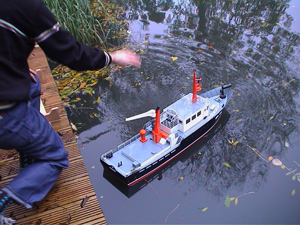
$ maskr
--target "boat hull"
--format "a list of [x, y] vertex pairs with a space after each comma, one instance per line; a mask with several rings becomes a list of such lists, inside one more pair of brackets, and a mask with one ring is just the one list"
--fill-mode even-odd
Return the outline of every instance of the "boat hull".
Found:
[[199, 140], [204, 136], [216, 125], [222, 114], [222, 109], [220, 112], [203, 126], [181, 141], [180, 145], [169, 153], [158, 159], [146, 167], [126, 177], [122, 176], [113, 166], [107, 164], [100, 159], [104, 169], [110, 172], [115, 175], [118, 179], [128, 186], [132, 186], [142, 180], [146, 178], [153, 173], [178, 156]]

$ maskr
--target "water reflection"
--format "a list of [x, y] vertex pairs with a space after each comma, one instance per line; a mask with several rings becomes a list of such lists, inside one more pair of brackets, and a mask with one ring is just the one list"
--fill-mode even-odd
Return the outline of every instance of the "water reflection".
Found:
[[[163, 108], [178, 99], [181, 93], [189, 93], [192, 89], [190, 84], [193, 69], [202, 77], [204, 92], [216, 85], [231, 83], [234, 89], [233, 99], [227, 108], [231, 116], [225, 127], [203, 146], [197, 146], [204, 151], [202, 155], [191, 153], [183, 160], [177, 162], [165, 171], [160, 184], [154, 183], [163, 189], [171, 181], [174, 188], [184, 184], [187, 193], [197, 193], [203, 190], [221, 201], [232, 188], [238, 192], [261, 191], [261, 187], [267, 184], [272, 165], [258, 157], [248, 146], [256, 148], [264, 158], [271, 156], [284, 160], [288, 159], [290, 154], [289, 147], [298, 143], [300, 118], [299, 113], [299, 86], [300, 82], [299, 67], [300, 45], [299, 30], [290, 30], [294, 18], [286, 12], [291, 1], [216, 0], [212, 1], [205, 0], [183, 1], [124, 1], [130, 25], [130, 44], [141, 53], [143, 60], [141, 69], [127, 68], [112, 72], [110, 81], [102, 80], [95, 89], [96, 97], [80, 96], [83, 100], [76, 109], [67, 108], [69, 117], [79, 128], [79, 147], [95, 143], [106, 148], [96, 149], [93, 156], [99, 159], [100, 155], [136, 134], [145, 120], [125, 122], [125, 118], [159, 106]], [[91, 103], [101, 94], [101, 101], [96, 107]], [[103, 136], [112, 138], [113, 142], [103, 144]], [[93, 184], [97, 187], [99, 180], [99, 175], [95, 178], [91, 177]], [[132, 213], [125, 210], [132, 222], [137, 220]], [[282, 223], [295, 222], [292, 217], [280, 222]], [[83, 156], [85, 151], [95, 151], [92, 149], [82, 148]], [[147, 195], [140, 190], [135, 196]], [[239, 141], [234, 147], [228, 141]], [[90, 162], [91, 158], [85, 158], [86, 164]], [[266, 216], [271, 213], [262, 209]], [[232, 168], [224, 166], [226, 161]], [[126, 204], [131, 204], [134, 200], [130, 199]], [[276, 222], [270, 216], [268, 221]], [[300, 157], [293, 159], [299, 163]], [[289, 199], [289, 204], [294, 205], [293, 201]], [[282, 184], [281, 189], [287, 188]], [[112, 217], [112, 221], [118, 221]]]

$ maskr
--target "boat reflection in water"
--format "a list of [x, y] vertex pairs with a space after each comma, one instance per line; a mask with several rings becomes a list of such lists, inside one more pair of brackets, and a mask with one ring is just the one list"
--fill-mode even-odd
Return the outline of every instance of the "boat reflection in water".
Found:
[[103, 177], [107, 180], [116, 188], [129, 198], [135, 194], [146, 186], [151, 182], [156, 179], [158, 180], [162, 180], [164, 176], [164, 173], [178, 162], [181, 161], [183, 162], [190, 158], [194, 154], [198, 154], [205, 145], [210, 140], [219, 132], [224, 128], [230, 117], [230, 115], [226, 109], [224, 109], [216, 125], [203, 137], [199, 141], [189, 148], [189, 150], [184, 152], [179, 156], [173, 160], [144, 179], [137, 183], [131, 186], [126, 186], [123, 182], [118, 179], [116, 179], [115, 175], [111, 173], [112, 172], [104, 168]]

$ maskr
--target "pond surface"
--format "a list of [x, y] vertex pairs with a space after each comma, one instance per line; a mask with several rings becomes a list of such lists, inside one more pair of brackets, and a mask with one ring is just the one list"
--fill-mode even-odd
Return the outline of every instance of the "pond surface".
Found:
[[[299, 95], [300, 71], [300, 1], [271, 1], [230, 0], [210, 1], [206, 0], [182, 1], [167, 0], [163, 1], [126, 1], [126, 12], [130, 25], [129, 29], [130, 37], [129, 42], [133, 49], [139, 51], [143, 61], [140, 69], [129, 67], [112, 71], [110, 81], [102, 79], [95, 89], [96, 96], [81, 96], [82, 105], [76, 109], [67, 108], [69, 119], [78, 127], [78, 144], [101, 207], [108, 224], [300, 224], [300, 140], [300, 99]], [[164, 108], [181, 97], [181, 93], [191, 93], [193, 69], [202, 79], [202, 92], [223, 84], [232, 83], [234, 92], [231, 100], [218, 125], [212, 132], [182, 155], [139, 186], [129, 189], [125, 188], [104, 175], [103, 168], [99, 161], [101, 154], [113, 148], [135, 135], [148, 119], [125, 122], [125, 118], [159, 107]], [[281, 161], [283, 165], [278, 167], [268, 160], [270, 156]], [[96, 106], [93, 102], [96, 97], [101, 95], [101, 100]]]

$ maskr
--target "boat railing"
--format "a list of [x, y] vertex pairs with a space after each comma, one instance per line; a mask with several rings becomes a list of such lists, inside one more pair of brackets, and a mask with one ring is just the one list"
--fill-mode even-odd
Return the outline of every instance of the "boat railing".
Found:
[[148, 130], [146, 128], [150, 126], [152, 126], [152, 120], [150, 120], [144, 124], [143, 129], [145, 129], [148, 133]]
[[[126, 141], [113, 150], [113, 152], [115, 152], [119, 151], [119, 150], [124, 148], [126, 146], [130, 144], [141, 137], [141, 136], [140, 134], [136, 134], [136, 135]], [[148, 135], [150, 132], [151, 131], [147, 131], [145, 135]]]

